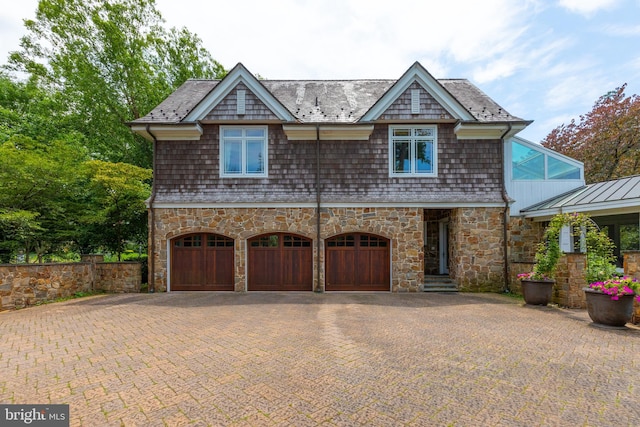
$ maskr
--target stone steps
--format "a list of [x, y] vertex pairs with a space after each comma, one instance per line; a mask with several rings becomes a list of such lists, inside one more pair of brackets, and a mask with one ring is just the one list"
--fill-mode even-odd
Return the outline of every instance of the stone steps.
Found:
[[458, 292], [457, 284], [447, 275], [426, 275], [424, 279], [424, 283], [422, 287], [424, 292]]

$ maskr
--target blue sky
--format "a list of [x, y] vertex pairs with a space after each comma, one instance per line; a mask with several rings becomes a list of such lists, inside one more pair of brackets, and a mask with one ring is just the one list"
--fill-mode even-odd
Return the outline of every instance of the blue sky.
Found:
[[[228, 69], [241, 62], [252, 72], [271, 79], [339, 79], [398, 78], [417, 60], [436, 78], [468, 78], [512, 114], [535, 122], [519, 135], [538, 143], [554, 128], [590, 111], [599, 96], [627, 82], [627, 95], [640, 94], [640, 0], [394, 0], [236, 0], [232, 1], [202, 0], [155, 0], [168, 26], [185, 27], [199, 36], [212, 55]], [[0, 10], [0, 63], [5, 63], [9, 51], [18, 49], [19, 37], [24, 33], [22, 19], [34, 17], [38, 0], [22, 0]]]

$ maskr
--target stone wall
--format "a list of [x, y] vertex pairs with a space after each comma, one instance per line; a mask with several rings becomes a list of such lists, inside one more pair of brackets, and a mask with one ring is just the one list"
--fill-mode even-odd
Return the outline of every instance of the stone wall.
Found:
[[130, 262], [118, 263], [97, 263], [89, 261], [74, 263], [28, 264], [6, 264], [0, 265], [0, 310], [19, 308], [58, 298], [68, 297], [78, 292], [84, 292], [94, 290], [104, 290], [110, 292], [139, 292], [141, 281], [141, 267], [139, 263]]
[[[219, 234], [235, 239], [235, 291], [242, 292], [246, 290], [246, 240], [252, 237], [271, 232], [288, 232], [298, 234], [314, 240], [313, 247], [313, 290], [324, 291], [324, 239], [345, 233], [360, 232], [379, 235], [391, 240], [392, 266], [392, 291], [397, 292], [409, 291], [414, 292], [419, 290], [423, 283], [423, 210], [419, 208], [321, 208], [321, 251], [317, 254], [316, 208], [182, 208], [168, 209], [155, 209], [155, 229], [156, 241], [152, 248], [156, 272], [150, 281], [156, 291], [167, 291], [168, 242], [172, 239], [185, 234], [202, 232]], [[320, 258], [319, 283], [316, 258]]]
[[141, 271], [142, 265], [138, 262], [117, 262], [113, 263], [95, 263], [95, 280], [94, 289], [104, 291], [110, 293], [136, 293], [140, 292], [141, 278]]
[[530, 219], [519, 217], [510, 217], [509, 224], [509, 259], [513, 262], [530, 262], [534, 260], [536, 250], [538, 244], [542, 239], [545, 227], [545, 223], [539, 222], [535, 222]]
[[452, 210], [450, 224], [450, 249], [451, 253], [450, 268], [450, 275], [458, 284], [459, 289], [463, 291], [481, 292], [485, 291], [500, 292], [504, 285], [504, 253], [503, 208], [459, 208]]

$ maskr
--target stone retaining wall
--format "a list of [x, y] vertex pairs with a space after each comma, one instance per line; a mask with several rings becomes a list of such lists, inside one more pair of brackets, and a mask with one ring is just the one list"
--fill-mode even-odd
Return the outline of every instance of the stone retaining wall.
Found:
[[84, 262], [74, 263], [22, 264], [0, 264], [0, 310], [19, 308], [58, 298], [68, 297], [78, 292], [85, 292], [93, 290], [102, 290], [115, 293], [130, 292], [139, 292], [141, 281], [141, 264], [134, 262], [106, 263]]

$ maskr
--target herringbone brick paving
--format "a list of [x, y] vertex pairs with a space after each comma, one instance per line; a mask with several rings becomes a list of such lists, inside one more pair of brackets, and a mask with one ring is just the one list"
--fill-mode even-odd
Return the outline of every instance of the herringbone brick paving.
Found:
[[101, 296], [0, 313], [0, 403], [69, 403], [72, 425], [97, 426], [482, 426], [640, 426], [640, 329], [614, 330], [592, 327], [586, 312], [523, 306], [516, 300], [498, 295], [442, 294], [166, 293]]

